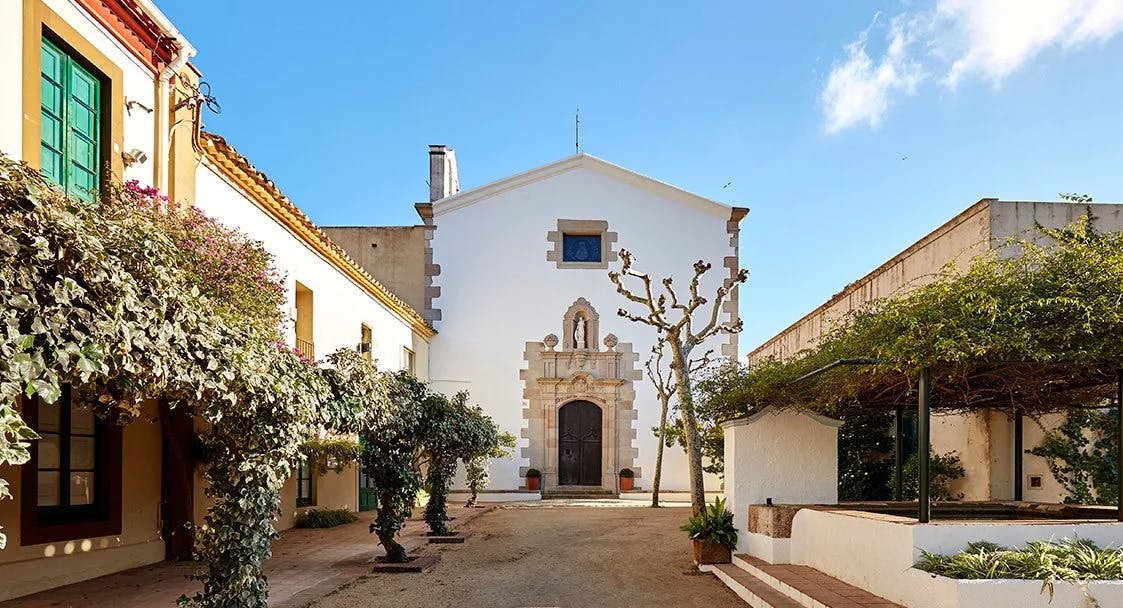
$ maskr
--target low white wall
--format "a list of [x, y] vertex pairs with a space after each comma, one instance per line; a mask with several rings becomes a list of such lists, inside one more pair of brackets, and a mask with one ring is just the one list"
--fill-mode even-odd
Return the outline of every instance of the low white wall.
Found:
[[776, 538], [763, 534], [739, 531], [738, 536], [739, 551], [742, 544], [745, 548], [743, 552], [773, 564], [785, 564], [792, 563], [791, 550], [791, 538]]
[[749, 505], [765, 503], [767, 499], [786, 504], [833, 504], [838, 502], [838, 457], [837, 438], [840, 422], [810, 413], [768, 408], [752, 416], [724, 423], [725, 493], [727, 507], [734, 513], [734, 523], [739, 533], [737, 551], [748, 551], [747, 514]]
[[[965, 581], [932, 575], [912, 567], [923, 550], [947, 554], [961, 550], [970, 542], [985, 540], [1015, 547], [1031, 540], [1058, 540], [1077, 536], [1093, 540], [1102, 546], [1120, 546], [1123, 542], [1123, 523], [1100, 523], [945, 522], [920, 524], [908, 518], [843, 511], [822, 511], [803, 509], [793, 519], [791, 538], [791, 563], [806, 565], [910, 608], [1032, 608], [1082, 606], [1084, 594], [1079, 585], [1057, 582], [1054, 601], [1050, 604], [1048, 594], [1040, 594], [1041, 581]], [[1103, 608], [1123, 608], [1123, 583], [1101, 583], [1089, 584], [1088, 589]]]
[[[1055, 583], [1053, 597], [1051, 602], [1047, 591], [1043, 591], [1041, 581], [1007, 580], [956, 580], [939, 578], [950, 582], [956, 591], [956, 603], [953, 608], [1081, 608], [1095, 606], [1102, 608], [1123, 608], [1123, 582], [1113, 581], [1092, 582], [1086, 585], [1067, 583]], [[1089, 603], [1088, 599], [1094, 599], [1096, 603]]]
[[[477, 496], [477, 503], [493, 503], [537, 501], [541, 500], [541, 493], [537, 492], [531, 492], [513, 491], [509, 492], [497, 491], [481, 492]], [[460, 505], [467, 502], [469, 494], [466, 492], [460, 492], [454, 491], [449, 494], [448, 503], [456, 505]]]

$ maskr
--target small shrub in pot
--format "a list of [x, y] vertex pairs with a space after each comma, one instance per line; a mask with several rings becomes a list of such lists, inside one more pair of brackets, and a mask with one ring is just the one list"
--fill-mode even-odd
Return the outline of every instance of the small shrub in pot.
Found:
[[624, 468], [619, 472], [620, 484], [620, 491], [629, 491], [633, 489], [634, 485], [634, 472], [628, 468]]
[[688, 534], [693, 543], [694, 560], [696, 564], [730, 563], [732, 549], [736, 547], [738, 534], [733, 522], [733, 513], [726, 509], [724, 498], [718, 498], [712, 505], [701, 513], [690, 518], [687, 524], [680, 528]]
[[527, 471], [526, 476], [527, 489], [531, 491], [538, 491], [540, 488], [540, 484], [541, 472], [536, 469], [532, 468]]

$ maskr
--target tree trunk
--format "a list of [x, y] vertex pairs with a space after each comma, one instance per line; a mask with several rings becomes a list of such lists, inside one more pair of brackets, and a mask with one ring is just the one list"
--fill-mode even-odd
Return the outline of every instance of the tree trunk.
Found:
[[386, 552], [384, 559], [386, 563], [407, 563], [409, 559], [405, 548], [394, 539], [401, 527], [395, 507], [394, 494], [389, 492], [379, 493], [379, 504], [375, 522], [370, 525], [370, 531], [375, 533]]
[[659, 427], [659, 443], [657, 449], [655, 469], [653, 483], [653, 490], [652, 507], [659, 507], [659, 496], [661, 477], [661, 471], [666, 438], [666, 432], [669, 403], [669, 397], [661, 397], [662, 404], [662, 408]]
[[394, 535], [385, 535], [378, 532], [378, 537], [386, 552], [385, 563], [407, 563], [409, 560], [405, 548], [395, 540]]
[[675, 378], [679, 407], [682, 413], [685, 441], [689, 467], [691, 502], [693, 515], [700, 515], [706, 507], [701, 449], [701, 441], [693, 405], [691, 385], [689, 374], [689, 351], [685, 352], [679, 336], [668, 336], [667, 341], [672, 348], [672, 368]]

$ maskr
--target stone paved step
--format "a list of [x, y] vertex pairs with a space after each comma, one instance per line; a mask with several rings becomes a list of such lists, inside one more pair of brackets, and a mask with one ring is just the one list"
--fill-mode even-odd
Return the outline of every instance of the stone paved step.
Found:
[[900, 605], [844, 582], [808, 566], [785, 564], [772, 564], [750, 555], [738, 554], [733, 557], [733, 566], [743, 571], [794, 601], [800, 606], [810, 608], [904, 608]]
[[741, 568], [731, 564], [718, 564], [713, 566], [712, 572], [742, 599], [754, 608], [802, 608], [801, 605], [761, 580], [753, 576]]

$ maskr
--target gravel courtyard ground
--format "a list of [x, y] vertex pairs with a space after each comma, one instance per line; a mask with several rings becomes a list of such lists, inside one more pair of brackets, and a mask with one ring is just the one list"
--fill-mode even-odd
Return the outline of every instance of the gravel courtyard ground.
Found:
[[[606, 607], [671, 607], [744, 608], [745, 604], [711, 575], [694, 573], [686, 536], [678, 529], [690, 512], [684, 508], [532, 507], [504, 507], [476, 518], [464, 527], [474, 535], [463, 545], [443, 545], [441, 563], [423, 574], [378, 574], [366, 576], [312, 605], [318, 608], [494, 607], [499, 608], [536, 607], [581, 608]], [[433, 545], [423, 552], [438, 552]]]

